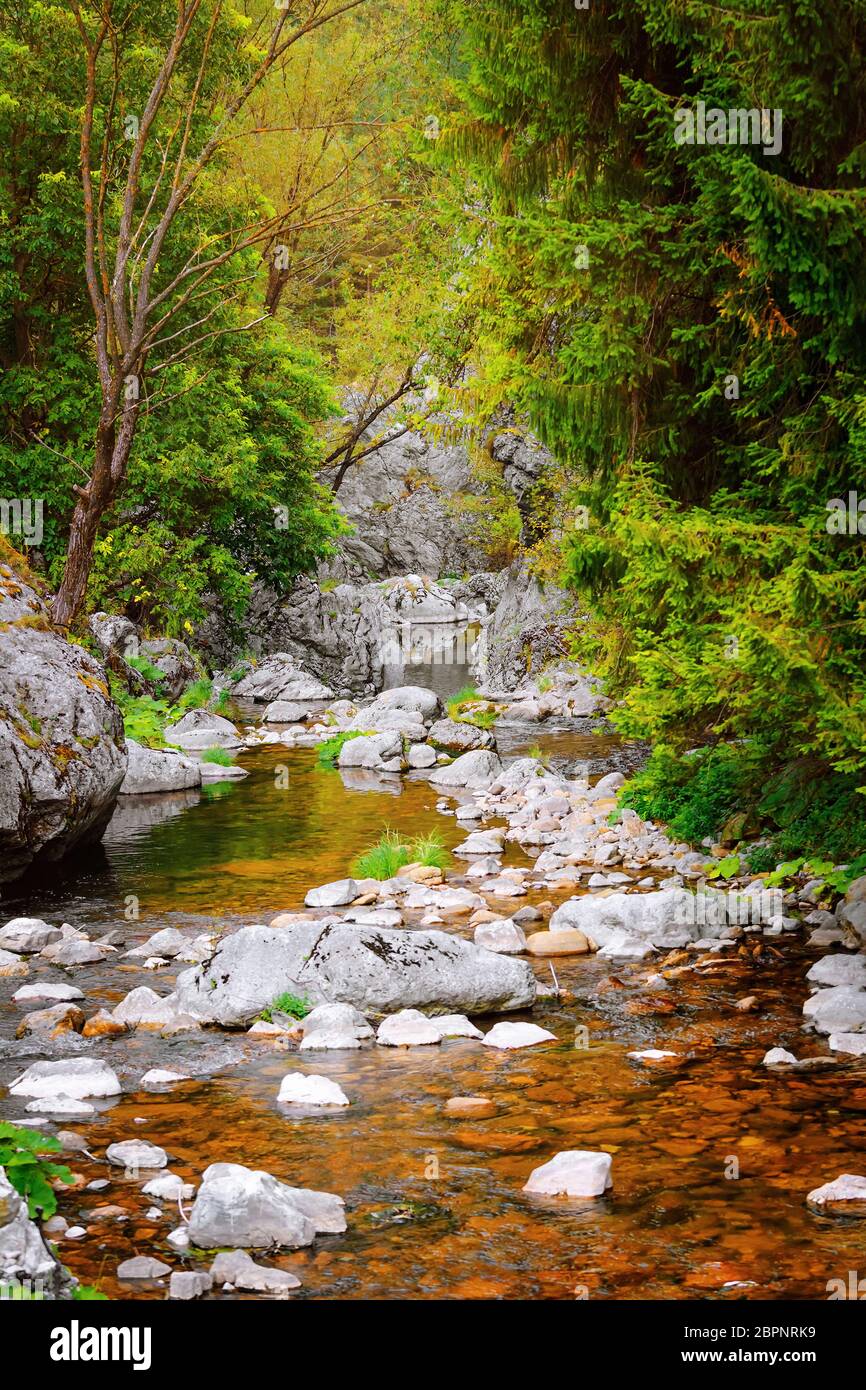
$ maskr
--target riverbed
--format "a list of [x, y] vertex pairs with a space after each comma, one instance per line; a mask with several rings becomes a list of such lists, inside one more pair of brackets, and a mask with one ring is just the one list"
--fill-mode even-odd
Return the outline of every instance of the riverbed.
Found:
[[[853, 1059], [823, 1072], [778, 1074], [760, 1066], [767, 1047], [788, 1045], [802, 1057], [821, 1048], [801, 1032], [805, 969], [815, 956], [794, 939], [754, 955], [747, 949], [658, 993], [644, 989], [645, 968], [574, 957], [555, 962], [563, 997], [538, 1002], [531, 1019], [556, 1034], [556, 1044], [504, 1054], [469, 1040], [452, 1039], [437, 1047], [313, 1054], [299, 1065], [340, 1082], [352, 1105], [290, 1118], [276, 1103], [280, 1079], [300, 1061], [271, 1043], [215, 1030], [165, 1040], [144, 1032], [90, 1044], [12, 1040], [23, 1010], [9, 1002], [20, 980], [0, 980], [0, 1080], [5, 1084], [36, 1056], [63, 1056], [82, 1048], [111, 1062], [128, 1088], [115, 1102], [99, 1102], [97, 1118], [65, 1125], [85, 1137], [91, 1156], [71, 1155], [79, 1187], [60, 1196], [61, 1215], [88, 1228], [82, 1240], [58, 1242], [60, 1256], [76, 1275], [114, 1297], [163, 1298], [164, 1286], [118, 1282], [118, 1262], [135, 1254], [155, 1255], [175, 1267], [209, 1267], [207, 1255], [178, 1255], [165, 1241], [180, 1216], [168, 1206], [158, 1221], [138, 1182], [100, 1161], [109, 1143], [135, 1136], [165, 1147], [173, 1170], [194, 1183], [212, 1161], [234, 1161], [346, 1198], [348, 1231], [319, 1239], [313, 1249], [266, 1258], [302, 1278], [294, 1298], [826, 1298], [826, 1284], [862, 1264], [862, 1224], [813, 1214], [805, 1205], [806, 1192], [840, 1173], [862, 1171], [866, 1132], [866, 1065]], [[120, 950], [108, 963], [48, 975], [71, 980], [87, 993], [87, 1009], [110, 1007], [139, 983], [168, 992], [176, 970], [145, 971], [120, 954], [166, 925], [207, 929], [265, 920], [300, 906], [309, 886], [346, 876], [352, 859], [390, 825], [411, 836], [437, 828], [450, 849], [466, 832], [436, 810], [437, 795], [423, 778], [352, 776], [317, 768], [315, 751], [269, 746], [241, 755], [250, 777], [192, 793], [123, 800], [100, 850], [73, 870], [4, 899], [4, 919], [21, 912], [102, 932], [115, 929]], [[614, 1189], [604, 1201], [542, 1201], [520, 1192], [531, 1170], [565, 1148], [604, 1150], [613, 1156]], [[589, 731], [534, 736], [553, 760], [590, 760], [597, 773], [629, 756], [609, 734]], [[498, 1110], [487, 1120], [455, 1120], [443, 1113], [448, 1097], [484, 1094]], [[138, 1089], [136, 1079], [155, 1064], [191, 1074], [191, 1079], [157, 1092]], [[648, 1067], [626, 1054], [649, 1047], [674, 1051], [677, 1058]], [[503, 731], [503, 752], [522, 751], [526, 733]], [[6, 1097], [4, 1117], [23, 1121], [23, 1105]], [[552, 983], [549, 962], [532, 962], [540, 982]], [[747, 994], [759, 1001], [755, 1013], [734, 1007]], [[84, 1184], [103, 1177], [110, 1186], [87, 1192]], [[509, 861], [528, 862], [515, 847]]]

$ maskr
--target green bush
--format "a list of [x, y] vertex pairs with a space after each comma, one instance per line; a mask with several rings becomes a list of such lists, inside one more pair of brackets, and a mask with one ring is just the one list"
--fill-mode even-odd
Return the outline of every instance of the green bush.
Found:
[[416, 837], [410, 841], [404, 841], [396, 830], [387, 829], [375, 845], [356, 858], [352, 866], [352, 872], [355, 877], [385, 880], [394, 876], [400, 868], [410, 863], [417, 863], [442, 869], [447, 867], [449, 857], [441, 837], [435, 831], [425, 836]]
[[217, 747], [213, 747], [205, 750], [201, 755], [200, 760], [205, 763], [226, 767], [234, 765], [234, 760], [231, 754], [227, 750]]
[[260, 1015], [261, 1020], [265, 1022], [271, 1022], [274, 1013], [281, 1013], [300, 1020], [304, 1018], [313, 1009], [313, 1004], [309, 999], [285, 992], [277, 996], [274, 1000]]

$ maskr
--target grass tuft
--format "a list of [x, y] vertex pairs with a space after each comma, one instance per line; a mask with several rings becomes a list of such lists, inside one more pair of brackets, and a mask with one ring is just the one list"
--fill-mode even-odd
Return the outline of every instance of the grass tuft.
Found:
[[445, 870], [449, 861], [449, 855], [439, 834], [435, 831], [408, 841], [402, 839], [397, 830], [387, 829], [376, 844], [356, 858], [351, 868], [354, 877], [384, 880], [395, 876], [399, 869], [410, 863], [417, 863]]

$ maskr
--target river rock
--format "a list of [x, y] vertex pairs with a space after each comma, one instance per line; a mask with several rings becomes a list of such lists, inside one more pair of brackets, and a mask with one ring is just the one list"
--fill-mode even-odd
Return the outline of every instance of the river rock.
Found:
[[381, 1023], [377, 1032], [377, 1042], [381, 1045], [394, 1047], [437, 1044], [441, 1042], [442, 1036], [439, 1029], [419, 1011], [412, 1009], [404, 1009], [386, 1019]]
[[814, 986], [828, 987], [850, 985], [858, 989], [866, 988], [866, 956], [859, 954], [853, 955], [835, 954], [826, 956], [814, 963], [807, 973], [806, 979]]
[[557, 1040], [554, 1034], [532, 1023], [516, 1022], [502, 1022], [495, 1025], [483, 1038], [483, 1045], [502, 1050], [514, 1050]]
[[183, 1017], [183, 1011], [179, 1008], [176, 994], [161, 996], [147, 986], [141, 986], [130, 991], [122, 1001], [114, 1008], [112, 1015], [115, 1020], [130, 1027], [148, 1030], [160, 1030], [170, 1027], [195, 1026], [195, 1021], [187, 1016]]
[[30, 973], [28, 964], [20, 955], [0, 949], [0, 978], [26, 977]]
[[489, 750], [480, 749], [462, 755], [449, 764], [440, 768], [430, 776], [430, 783], [436, 787], [481, 788], [489, 786], [502, 771], [502, 765], [497, 754]]
[[481, 1041], [483, 1034], [465, 1015], [458, 1014], [435, 1016], [430, 1020], [439, 1033], [440, 1039], [453, 1038], [468, 1038]]
[[159, 1279], [171, 1273], [171, 1267], [154, 1258], [143, 1256], [137, 1256], [121, 1263], [117, 1270], [117, 1278], [122, 1281], [154, 1280]]
[[836, 1179], [810, 1191], [806, 1199], [808, 1205], [821, 1211], [829, 1211], [848, 1216], [866, 1217], [866, 1176], [849, 1174], [843, 1174]]
[[71, 1099], [98, 1098], [118, 1095], [121, 1091], [120, 1083], [114, 1071], [103, 1061], [93, 1058], [69, 1058], [56, 1061], [44, 1061], [36, 1062], [10, 1084], [9, 1090], [12, 1095], [45, 1098], [63, 1096]]
[[437, 757], [434, 749], [428, 745], [423, 743], [410, 746], [407, 755], [407, 762], [410, 769], [425, 769], [436, 765]]
[[324, 1004], [315, 1008], [302, 1020], [303, 1036], [299, 1051], [357, 1049], [361, 1047], [362, 1041], [373, 1036], [373, 1030], [361, 1012], [348, 1004]]
[[29, 1218], [27, 1204], [8, 1180], [4, 1169], [0, 1166], [0, 1286], [17, 1280], [23, 1284], [41, 1285], [44, 1292], [55, 1292], [60, 1282], [66, 1282], [36, 1223]]
[[350, 878], [329, 883], [310, 890], [306, 893], [305, 902], [306, 906], [311, 907], [324, 908], [337, 907], [351, 904], [360, 894], [359, 886], [354, 879]]
[[199, 751], [215, 747], [229, 749], [242, 747], [242, 743], [235, 725], [224, 717], [205, 709], [196, 709], [188, 712], [178, 721], [166, 727], [164, 734], [166, 743], [183, 749]]
[[42, 951], [45, 947], [61, 938], [60, 930], [37, 918], [22, 918], [11, 919], [0, 931], [0, 949], [18, 954], [34, 954]]
[[277, 930], [262, 926], [246, 927], [222, 940], [210, 962], [182, 973], [177, 980], [178, 1007], [200, 1020], [231, 1026], [246, 1026], [282, 992], [290, 992], [316, 1003], [348, 1003], [365, 1013], [392, 1013], [404, 1007], [473, 1014], [530, 1008], [536, 993], [535, 977], [526, 963], [489, 953], [458, 937], [437, 931], [387, 929], [310, 921]]
[[120, 795], [134, 795], [176, 791], [201, 785], [201, 774], [199, 764], [175, 751], [146, 748], [127, 738], [128, 766], [120, 790]]
[[336, 693], [323, 683], [307, 673], [297, 665], [290, 654], [282, 652], [268, 656], [254, 669], [242, 678], [234, 687], [233, 694], [239, 698], [268, 703], [275, 701], [310, 702], [331, 701]]
[[295, 1072], [287, 1074], [282, 1080], [277, 1103], [290, 1105], [323, 1106], [346, 1106], [350, 1104], [349, 1100], [338, 1084], [323, 1076]]
[[611, 1167], [612, 1163], [610, 1154], [588, 1151], [564, 1151], [557, 1154], [549, 1162], [534, 1170], [523, 1188], [524, 1192], [536, 1195], [580, 1197], [599, 1197], [612, 1187]]
[[33, 586], [0, 559], [0, 708], [5, 713], [0, 721], [0, 882], [13, 881], [37, 860], [58, 861], [75, 848], [100, 840], [110, 819], [126, 767], [122, 714], [111, 698], [106, 670], [81, 646], [67, 641], [51, 624], [48, 611]]
[[136, 1140], [129, 1140], [110, 1144], [106, 1151], [106, 1158], [109, 1164], [129, 1170], [148, 1169], [157, 1169], [167, 1167], [168, 1157], [163, 1149], [146, 1141]]
[[524, 932], [514, 921], [506, 919], [498, 921], [481, 923], [475, 928], [474, 939], [476, 945], [486, 950], [499, 954], [511, 955], [518, 954], [526, 950], [527, 941]]
[[600, 959], [604, 959], [641, 961], [653, 955], [656, 948], [648, 941], [626, 931], [615, 931], [608, 938], [604, 946], [599, 950], [598, 955]]
[[347, 769], [360, 768], [388, 771], [399, 771], [402, 763], [403, 749], [402, 734], [396, 730], [359, 736], [344, 743], [338, 755], [337, 762], [338, 767]]
[[81, 1033], [85, 1024], [85, 1015], [74, 1003], [61, 1002], [42, 1009], [29, 1013], [23, 1018], [16, 1031], [16, 1038], [22, 1038], [31, 1035], [42, 1035], [50, 1037], [58, 1037], [70, 1032]]
[[157, 1068], [148, 1070], [141, 1078], [140, 1085], [146, 1089], [153, 1086], [163, 1086], [191, 1079], [189, 1075], [171, 1070]]
[[762, 1060], [762, 1065], [766, 1066], [785, 1065], [796, 1065], [798, 1060], [794, 1054], [780, 1047], [776, 1047], [768, 1051], [764, 1056]]
[[55, 983], [45, 981], [36, 984], [23, 986], [17, 990], [13, 997], [15, 1003], [22, 1004], [42, 1000], [53, 1000], [57, 1002], [76, 1002], [85, 998], [83, 991], [67, 984]]
[[170, 1299], [182, 1301], [190, 1301], [202, 1296], [211, 1290], [212, 1284], [211, 1276], [208, 1272], [186, 1270], [188, 1271], [176, 1271], [172, 1273], [169, 1285], [169, 1295]]
[[194, 1185], [184, 1182], [180, 1176], [172, 1173], [165, 1173], [158, 1177], [150, 1180], [142, 1188], [143, 1194], [161, 1201], [191, 1200], [195, 1192]]
[[445, 1114], [452, 1118], [458, 1118], [481, 1119], [493, 1117], [498, 1113], [498, 1106], [493, 1100], [482, 1096], [466, 1096], [462, 1097], [452, 1097], [445, 1103]]
[[812, 1022], [819, 1033], [826, 1034], [850, 1032], [854, 1033], [866, 1030], [866, 991], [850, 985], [842, 985], [817, 990], [803, 1005], [803, 1015]]
[[592, 895], [570, 898], [556, 910], [550, 920], [550, 930], [555, 932], [564, 928], [581, 931], [598, 947], [604, 947], [615, 932], [624, 932], [629, 936], [641, 938], [658, 947], [680, 947], [702, 936], [702, 929], [698, 922], [694, 896], [685, 889], [673, 888], [654, 892], [632, 893], [613, 893], [606, 897]]
[[301, 1280], [293, 1273], [279, 1269], [266, 1267], [256, 1264], [244, 1250], [221, 1251], [216, 1258], [210, 1272], [213, 1282], [219, 1285], [230, 1285], [243, 1291], [249, 1291], [280, 1294], [301, 1286]]
[[428, 737], [431, 744], [438, 748], [461, 753], [479, 749], [489, 749], [495, 746], [495, 740], [491, 733], [468, 722], [446, 719], [437, 720], [429, 730]]
[[558, 930], [550, 930], [533, 933], [526, 940], [526, 949], [532, 956], [550, 957], [589, 954], [590, 948], [589, 943], [583, 932], [565, 928]]
[[111, 1014], [104, 1010], [99, 1011], [86, 1020], [82, 1032], [84, 1037], [90, 1038], [97, 1037], [116, 1037], [121, 1036], [128, 1031], [127, 1025], [115, 1019]]
[[262, 716], [263, 723], [298, 723], [304, 720], [309, 712], [309, 706], [294, 701], [284, 700], [277, 700], [270, 703], [266, 708]]
[[69, 968], [104, 961], [112, 952], [111, 945], [93, 941], [83, 938], [68, 937], [52, 943], [40, 951], [40, 957], [56, 965]]
[[475, 831], [468, 836], [467, 840], [455, 848], [454, 853], [462, 857], [471, 857], [476, 855], [487, 856], [496, 856], [502, 853], [505, 835], [503, 830]]
[[319, 1233], [340, 1233], [346, 1229], [343, 1200], [335, 1195], [290, 1187], [264, 1171], [252, 1170], [237, 1164], [213, 1164], [205, 1171], [189, 1220], [188, 1235], [191, 1242], [200, 1248], [239, 1247], [266, 1248], [273, 1245], [295, 1248], [310, 1245]]
[[86, 1100], [74, 1099], [64, 1095], [57, 1096], [38, 1098], [28, 1103], [24, 1108], [28, 1113], [52, 1117], [63, 1116], [67, 1118], [88, 1118], [96, 1115], [96, 1108]]

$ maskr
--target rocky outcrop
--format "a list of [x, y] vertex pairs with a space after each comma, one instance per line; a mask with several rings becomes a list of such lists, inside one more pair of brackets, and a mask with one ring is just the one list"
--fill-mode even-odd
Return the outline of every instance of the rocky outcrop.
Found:
[[201, 1021], [233, 1026], [246, 1026], [281, 993], [289, 992], [315, 1003], [346, 1003], [366, 1013], [385, 1014], [408, 1008], [471, 1013], [501, 1012], [529, 1007], [535, 999], [535, 979], [528, 964], [493, 954], [446, 932], [375, 928], [342, 923], [310, 921], [283, 928], [246, 927], [224, 940], [211, 959], [177, 977], [177, 1006]]
[[567, 627], [575, 622], [576, 611], [573, 597], [552, 585], [544, 585], [530, 573], [524, 563], [516, 563], [510, 570], [491, 620], [485, 627], [480, 648], [479, 662], [483, 687], [498, 691], [511, 691], [530, 674], [539, 671], [549, 662], [560, 660], [567, 652], [566, 637]]
[[110, 696], [106, 671], [85, 649], [66, 640], [50, 623], [47, 609], [33, 587], [0, 561], [0, 882], [15, 879], [36, 861], [59, 860], [72, 849], [100, 838], [111, 816], [126, 767], [122, 715]]
[[128, 763], [126, 774], [120, 787], [120, 795], [124, 796], [183, 790], [200, 786], [202, 781], [201, 769], [198, 763], [173, 750], [160, 750], [145, 747], [127, 739]]
[[73, 1282], [61, 1268], [49, 1250], [37, 1225], [29, 1218], [27, 1204], [8, 1180], [4, 1169], [0, 1166], [0, 1289], [5, 1289], [6, 1298], [13, 1298], [16, 1284], [32, 1297], [61, 1297], [68, 1294]]

